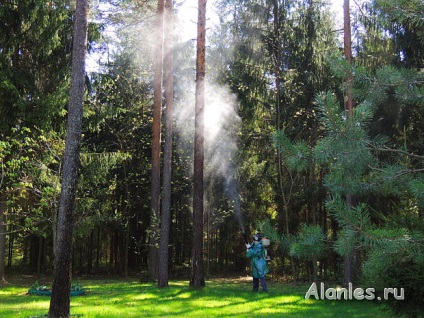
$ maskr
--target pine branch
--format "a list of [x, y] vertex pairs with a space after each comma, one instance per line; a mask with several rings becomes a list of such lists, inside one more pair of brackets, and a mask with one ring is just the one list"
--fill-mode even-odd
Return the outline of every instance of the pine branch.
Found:
[[350, 230], [342, 235], [343, 239], [338, 248], [339, 252], [344, 252], [344, 248], [350, 248], [353, 246], [352, 241], [355, 237], [354, 233], [358, 234], [366, 245], [375, 247], [379, 246], [381, 247], [388, 244], [393, 247], [394, 246], [399, 245], [403, 248], [405, 243], [415, 243], [416, 241], [411, 238], [409, 231], [402, 229], [397, 230], [389, 229], [373, 229], [365, 204], [360, 205], [356, 207], [349, 208], [339, 197], [327, 202], [327, 207], [343, 226]]
[[270, 241], [280, 248], [283, 252], [284, 253], [289, 253], [290, 239], [286, 236], [284, 234], [280, 235], [277, 232], [272, 226], [269, 220], [264, 220], [266, 221], [259, 221], [257, 225], [258, 229], [260, 230], [263, 235], [270, 239]]
[[374, 143], [369, 143], [368, 146], [370, 146], [373, 150], [383, 152], [387, 152], [398, 153], [403, 155], [407, 155], [409, 157], [420, 159], [424, 159], [424, 156], [419, 155], [411, 153], [408, 152], [400, 149], [394, 149], [387, 147], [378, 147], [373, 144]]
[[[400, 177], [409, 174], [414, 174], [422, 172], [424, 172], [424, 168], [420, 169], [405, 169], [397, 172], [394, 176], [394, 178]], [[385, 169], [375, 168], [377, 167], [367, 166], [372, 170], [382, 172], [386, 172], [386, 170]]]
[[[324, 93], [322, 93], [317, 100], [316, 100], [321, 109], [321, 113], [325, 116], [325, 119], [327, 119], [335, 129], [328, 129], [331, 130], [335, 130], [340, 133], [340, 134], [346, 138], [348, 138], [348, 137], [345, 130], [342, 126], [337, 123], [331, 111], [332, 105], [334, 108], [334, 104], [336, 104], [335, 98], [331, 92]], [[330, 128], [332, 127], [327, 127]]]

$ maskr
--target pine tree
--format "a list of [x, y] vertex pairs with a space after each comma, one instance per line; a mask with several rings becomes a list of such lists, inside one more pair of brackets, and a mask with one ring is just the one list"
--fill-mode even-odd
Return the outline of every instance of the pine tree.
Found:
[[164, 15], [164, 0], [158, 0], [157, 21], [155, 30], [157, 39], [156, 40], [154, 67], [154, 94], [152, 140], [152, 159], [151, 182], [151, 209], [149, 239], [148, 269], [149, 279], [156, 280], [158, 276], [158, 246], [159, 240], [158, 235], [159, 229], [160, 213], [161, 167], [161, 132], [162, 104], [163, 58]]
[[205, 85], [206, 65], [205, 59], [206, 57], [206, 0], [198, 0], [198, 7], [197, 44], [196, 67], [196, 91], [195, 114], [194, 151], [193, 197], [193, 229], [192, 252], [192, 260], [191, 269], [190, 286], [197, 287], [201, 287], [205, 286], [205, 282], [203, 258], [203, 241], [204, 189], [204, 132]]
[[[424, 158], [411, 152], [406, 148], [390, 148], [388, 142], [388, 138], [381, 136], [370, 136], [369, 131], [375, 118], [375, 111], [378, 104], [385, 101], [389, 95], [399, 105], [412, 103], [422, 109], [424, 102], [422, 98], [423, 84], [423, 75], [419, 72], [385, 67], [378, 70], [375, 75], [362, 73], [355, 70], [356, 76], [354, 86], [359, 103], [352, 111], [351, 115], [347, 116], [343, 106], [332, 92], [319, 94], [316, 98], [316, 106], [325, 135], [311, 150], [301, 142], [294, 143], [281, 132], [277, 133], [274, 138], [278, 150], [282, 152], [291, 169], [303, 169], [311, 157], [328, 171], [324, 179], [324, 183], [330, 193], [326, 206], [342, 228], [335, 243], [335, 249], [342, 257], [354, 250], [361, 251], [366, 258], [363, 267], [363, 278], [367, 284], [382, 288], [390, 283], [399, 287], [404, 284], [409, 301], [401, 306], [396, 302], [392, 303], [395, 313], [405, 312], [413, 315], [422, 309], [422, 291], [417, 289], [424, 267], [423, 256], [423, 228], [418, 220], [422, 217], [424, 177], [422, 166]], [[332, 59], [331, 64], [335, 73], [343, 80], [351, 67], [342, 59]], [[391, 198], [396, 198], [397, 210], [377, 211], [376, 198]], [[355, 198], [355, 205], [348, 204], [345, 197], [350, 194]], [[409, 265], [414, 271], [400, 272], [396, 269]]]
[[173, 29], [174, 25], [173, 20], [173, 0], [166, 0], [165, 7], [166, 26], [165, 41], [165, 87], [166, 109], [165, 142], [163, 172], [163, 191], [161, 217], [161, 227], [159, 249], [159, 259], [158, 282], [159, 287], [168, 287], [169, 239], [171, 223], [171, 183], [172, 161], [173, 137], [173, 103], [174, 99], [173, 82], [173, 54], [172, 50], [173, 40]]
[[57, 228], [57, 247], [55, 252], [54, 269], [54, 277], [52, 289], [52, 295], [49, 312], [49, 317], [55, 318], [62, 317], [69, 317], [70, 313], [71, 266], [72, 262], [72, 244], [73, 222], [73, 215], [75, 208], [75, 199], [78, 180], [80, 146], [82, 135], [83, 104], [85, 84], [85, 59], [87, 48], [88, 14], [88, 4], [86, 0], [78, 0], [75, 15], [72, 67], [67, 134], [65, 146], [63, 173]]

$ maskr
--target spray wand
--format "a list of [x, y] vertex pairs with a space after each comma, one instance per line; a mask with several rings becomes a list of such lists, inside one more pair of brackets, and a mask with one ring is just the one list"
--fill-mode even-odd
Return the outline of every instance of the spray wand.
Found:
[[247, 236], [245, 232], [242, 233], [246, 244], [249, 244]]

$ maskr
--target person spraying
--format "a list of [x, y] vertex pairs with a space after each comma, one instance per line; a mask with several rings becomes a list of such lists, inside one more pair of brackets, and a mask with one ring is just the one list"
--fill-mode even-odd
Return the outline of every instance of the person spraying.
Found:
[[265, 277], [268, 272], [268, 269], [265, 258], [266, 256], [266, 251], [264, 246], [262, 242], [262, 236], [259, 232], [253, 236], [253, 243], [246, 243], [247, 251], [247, 257], [251, 259], [251, 263], [253, 280], [253, 292], [257, 292], [259, 289], [259, 281], [261, 284], [262, 288], [264, 292], [268, 291]]

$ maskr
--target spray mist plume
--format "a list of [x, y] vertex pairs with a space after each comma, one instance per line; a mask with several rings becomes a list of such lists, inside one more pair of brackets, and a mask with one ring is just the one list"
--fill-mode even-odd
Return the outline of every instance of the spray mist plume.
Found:
[[[232, 93], [228, 87], [212, 83], [206, 81], [205, 112], [205, 130], [204, 134], [205, 156], [205, 178], [212, 179], [219, 177], [225, 181], [223, 185], [225, 194], [229, 201], [233, 204], [235, 216], [244, 234], [244, 221], [242, 217], [238, 183], [236, 175], [237, 167], [236, 159], [238, 150], [237, 137], [241, 122], [238, 112], [238, 105], [236, 96]], [[189, 144], [193, 135], [194, 127], [194, 94], [191, 90], [181, 101], [176, 108], [176, 126], [181, 136], [185, 137], [185, 143]]]

